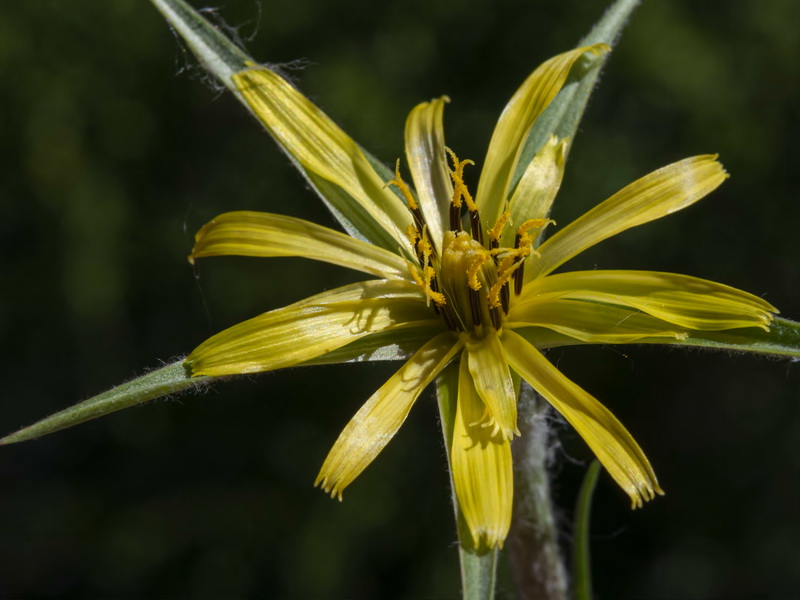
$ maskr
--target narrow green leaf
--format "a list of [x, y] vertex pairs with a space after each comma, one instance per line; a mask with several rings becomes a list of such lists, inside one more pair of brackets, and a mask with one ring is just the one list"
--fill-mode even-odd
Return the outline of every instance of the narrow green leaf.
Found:
[[639, 340], [635, 343], [662, 344], [695, 347], [770, 355], [778, 357], [785, 357], [800, 358], [800, 323], [782, 318], [775, 318], [770, 325], [770, 331], [765, 331], [759, 328], [746, 328], [723, 331], [691, 331], [688, 338], [681, 340], [671, 340], [663, 338], [645, 339]]
[[[769, 332], [756, 328], [745, 328], [722, 331], [691, 331], [686, 339], [673, 339], [661, 337], [642, 338], [625, 345], [644, 344], [656, 344], [741, 352], [783, 357], [800, 358], [800, 323], [787, 319], [776, 317], [771, 324]], [[581, 341], [541, 327], [527, 327], [514, 330], [539, 349], [569, 346], [586, 345]]]
[[[460, 543], [459, 552], [462, 586], [462, 599], [467, 600], [493, 600], [495, 591], [498, 551], [494, 549], [485, 553], [477, 553]], [[436, 383], [437, 396], [448, 463], [450, 466], [450, 451], [452, 443], [458, 395], [458, 383], [459, 363], [456, 361], [448, 366], [437, 378]], [[459, 509], [451, 474], [452, 501], [460, 539], [471, 539], [468, 529]]]
[[213, 378], [207, 377], [189, 377], [182, 360], [146, 374], [52, 415], [1, 439], [0, 446], [34, 439], [122, 409], [134, 406], [156, 398], [188, 390], [196, 390], [207, 384]]
[[573, 574], [573, 587], [575, 600], [592, 600], [592, 585], [590, 551], [590, 524], [591, 508], [593, 495], [601, 468], [599, 460], [593, 460], [586, 473], [579, 492], [575, 510], [573, 548], [572, 552]]
[[[555, 135], [560, 139], [568, 138], [570, 142], [565, 150], [568, 153], [586, 107], [602, 67], [609, 55], [604, 55], [593, 57], [586, 56], [573, 67], [567, 83], [535, 123], [526, 140], [512, 183], [512, 189], [517, 185], [529, 163], [551, 135]], [[613, 48], [632, 11], [636, 8], [640, 0], [617, 0], [606, 12], [602, 18], [580, 42], [577, 47], [598, 43], [605, 43]]]

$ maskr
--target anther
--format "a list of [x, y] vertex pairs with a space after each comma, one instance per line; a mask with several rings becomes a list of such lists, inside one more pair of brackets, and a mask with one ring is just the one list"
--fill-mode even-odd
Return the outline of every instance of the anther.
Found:
[[468, 290], [469, 296], [469, 300], [473, 324], [476, 328], [482, 324], [482, 316], [480, 294], [477, 290], [471, 288]]
[[451, 204], [449, 213], [450, 229], [451, 231], [458, 232], [462, 231], [461, 216], [461, 207]]
[[524, 265], [525, 267], [524, 260], [515, 272], [513, 276], [514, 280], [514, 291], [517, 296], [521, 294], [523, 286], [524, 280]]
[[506, 283], [501, 289], [500, 293], [501, 307], [504, 313], [508, 314], [510, 306], [510, 296], [509, 287]]
[[514, 273], [514, 290], [516, 295], [521, 294], [524, 278], [524, 262], [528, 255], [533, 254], [538, 256], [538, 252], [533, 247], [535, 237], [527, 233], [531, 229], [541, 229], [551, 224], [556, 224], [553, 219], [531, 219], [524, 222], [518, 229], [516, 233], [514, 245], [515, 249], [520, 250], [527, 249], [527, 251], [519, 260], [519, 265], [517, 269]]
[[483, 245], [483, 236], [481, 223], [479, 214], [476, 207], [474, 211], [470, 209], [470, 220], [472, 237], [482, 245]]
[[502, 323], [502, 318], [500, 313], [499, 308], [490, 309], [490, 316], [494, 329], [498, 331], [501, 329]]

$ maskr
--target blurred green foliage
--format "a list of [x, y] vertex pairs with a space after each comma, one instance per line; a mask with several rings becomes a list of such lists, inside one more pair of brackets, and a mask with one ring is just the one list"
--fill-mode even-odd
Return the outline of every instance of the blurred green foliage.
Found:
[[[0, 11], [0, 338], [2, 342], [0, 421], [4, 434], [192, 349], [209, 334], [248, 317], [359, 277], [337, 268], [294, 260], [210, 259], [194, 273], [185, 259], [195, 230], [219, 211], [259, 208], [334, 223], [265, 134], [232, 98], [211, 87], [153, 8], [145, 0], [8, 2]], [[310, 486], [325, 454], [350, 416], [397, 365], [379, 364], [297, 369], [219, 385], [205, 395], [152, 403], [34, 442], [0, 449], [0, 597], [456, 597], [457, 561], [444, 454], [431, 396], [422, 398], [397, 438], [338, 504]], [[569, 268], [647, 268], [699, 275], [763, 294], [789, 317], [798, 318], [798, 86], [800, 5], [792, 0], [644, 2], [612, 57], [576, 142], [553, 217], [563, 225], [639, 175], [689, 155], [717, 151], [733, 177], [709, 198], [682, 214], [621, 235], [580, 257]], [[622, 493], [602, 476], [593, 515], [595, 591], [605, 598], [774, 598], [800, 595], [800, 418], [797, 365], [739, 356], [627, 347], [566, 349], [550, 354], [564, 371], [610, 406], [646, 450], [668, 495], [632, 514]], [[606, 2], [571, 0], [413, 0], [395, 3], [226, 0], [212, 16], [234, 26], [255, 58], [278, 64], [303, 59], [304, 68], [291, 71], [301, 88], [358, 140], [388, 163], [401, 155], [405, 114], [418, 102], [445, 93], [453, 99], [445, 118], [449, 146], [480, 163], [494, 122], [508, 97], [539, 61], [571, 47], [600, 15]], [[570, 510], [588, 453], [568, 426], [555, 425], [562, 444], [554, 476], [558, 503]], [[507, 582], [500, 594], [515, 597]]]

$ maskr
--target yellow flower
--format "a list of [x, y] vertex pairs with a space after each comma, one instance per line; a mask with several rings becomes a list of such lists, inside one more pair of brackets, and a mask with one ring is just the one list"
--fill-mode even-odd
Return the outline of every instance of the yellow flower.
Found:
[[420, 104], [411, 111], [405, 127], [406, 157], [413, 187], [403, 179], [399, 162], [392, 177], [312, 103], [275, 72], [255, 65], [232, 76], [238, 92], [348, 229], [351, 236], [293, 217], [251, 211], [221, 214], [200, 230], [190, 259], [218, 255], [301, 256], [356, 269], [378, 278], [341, 287], [243, 322], [210, 338], [191, 353], [185, 362], [193, 375], [219, 376], [267, 371], [301, 364], [406, 357], [406, 362], [362, 407], [343, 430], [324, 463], [315, 483], [337, 498], [394, 436], [420, 394], [452, 362], [459, 362], [458, 397], [450, 460], [456, 495], [475, 547], [502, 546], [510, 525], [513, 492], [511, 442], [517, 434], [517, 398], [519, 378], [524, 379], [573, 425], [636, 507], [662, 492], [646, 456], [621, 423], [598, 401], [559, 372], [541, 353], [546, 348], [570, 344], [652, 342], [678, 343], [694, 331], [716, 331], [752, 327], [768, 329], [775, 307], [750, 294], [713, 282], [677, 274], [639, 271], [552, 272], [588, 247], [629, 228], [657, 219], [694, 203], [720, 185], [727, 175], [714, 156], [695, 156], [650, 173], [620, 191], [537, 246], [541, 232], [556, 225], [547, 217], [563, 176], [567, 140], [551, 136], [531, 160], [522, 160], [528, 131], [564, 85], [573, 66], [584, 55], [599, 55], [609, 49], [601, 44], [566, 52], [545, 62], [528, 77], [502, 113], [489, 145], [474, 200], [462, 177], [472, 161], [462, 161], [445, 146], [442, 121], [447, 97]]

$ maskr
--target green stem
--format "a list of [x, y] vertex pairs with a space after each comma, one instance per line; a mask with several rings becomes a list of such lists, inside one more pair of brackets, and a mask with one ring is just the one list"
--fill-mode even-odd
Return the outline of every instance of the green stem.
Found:
[[593, 600], [590, 552], [590, 522], [592, 499], [601, 468], [599, 461], [595, 459], [588, 468], [579, 492], [575, 510], [573, 547], [572, 558], [572, 568], [574, 600]]
[[524, 382], [521, 387], [518, 411], [518, 425], [522, 435], [512, 443], [514, 463], [515, 496], [511, 528], [507, 544], [511, 566], [520, 600], [567, 600], [567, 576], [559, 549], [547, 467], [551, 457], [549, 442], [550, 434], [547, 421], [549, 405]]

